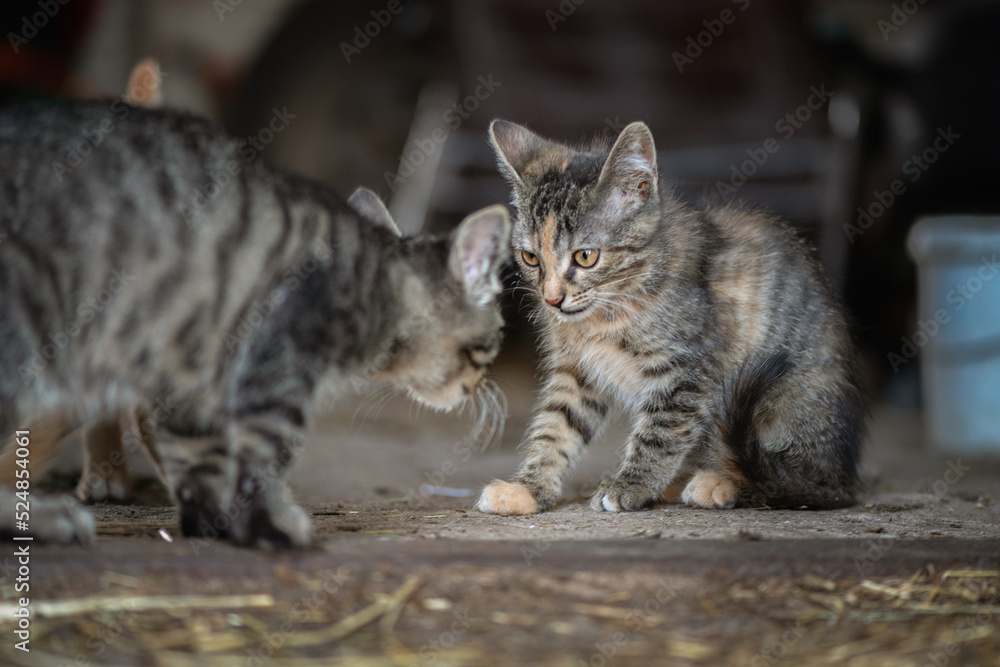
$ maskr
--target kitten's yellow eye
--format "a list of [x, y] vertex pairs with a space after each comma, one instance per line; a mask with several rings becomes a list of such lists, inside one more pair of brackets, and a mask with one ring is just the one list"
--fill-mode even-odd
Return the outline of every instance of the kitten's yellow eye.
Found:
[[584, 268], [589, 268], [595, 265], [599, 256], [599, 250], [589, 249], [583, 249], [575, 252], [573, 258], [578, 265]]
[[524, 262], [530, 266], [534, 267], [539, 265], [539, 260], [537, 256], [530, 252], [526, 251], [522, 251], [521, 256]]

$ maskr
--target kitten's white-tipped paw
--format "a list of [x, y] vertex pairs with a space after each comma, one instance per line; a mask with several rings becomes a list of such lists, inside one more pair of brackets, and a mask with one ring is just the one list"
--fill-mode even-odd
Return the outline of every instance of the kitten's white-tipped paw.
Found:
[[540, 505], [525, 485], [499, 480], [495, 480], [484, 488], [475, 506], [479, 511], [490, 514], [511, 515], [528, 515], [537, 513]]
[[590, 506], [595, 511], [606, 511], [610, 512], [625, 511], [635, 511], [645, 509], [653, 505], [661, 495], [655, 492], [645, 485], [625, 482], [614, 478], [610, 478], [603, 481], [591, 498]]
[[688, 505], [711, 509], [728, 509], [735, 506], [738, 494], [736, 485], [728, 478], [714, 471], [698, 471], [685, 488], [681, 495], [681, 500]]

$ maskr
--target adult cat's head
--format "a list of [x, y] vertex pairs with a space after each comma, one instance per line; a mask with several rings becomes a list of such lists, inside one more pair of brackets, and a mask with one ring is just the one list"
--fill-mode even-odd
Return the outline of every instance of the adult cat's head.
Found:
[[[500, 204], [469, 214], [448, 237], [418, 237], [402, 239], [402, 261], [396, 274], [400, 292], [397, 334], [391, 346], [375, 359], [369, 371], [371, 379], [403, 386], [414, 399], [437, 409], [452, 409], [476, 393], [483, 385], [488, 368], [499, 352], [503, 322], [499, 300], [502, 289], [500, 274], [509, 257], [511, 225], [506, 208]], [[349, 202], [368, 219], [399, 234], [388, 212], [374, 193], [359, 188]]]
[[592, 149], [579, 150], [541, 138], [526, 128], [500, 119], [490, 125], [490, 140], [496, 152], [500, 169], [511, 185], [517, 214], [512, 237], [513, 253], [522, 278], [538, 297], [541, 310], [559, 322], [582, 320], [598, 315], [607, 320], [617, 320], [649, 286], [648, 278], [658, 274], [659, 250], [653, 244], [662, 219], [661, 196], [654, 143], [648, 127], [639, 121], [626, 126], [609, 152], [598, 143]]

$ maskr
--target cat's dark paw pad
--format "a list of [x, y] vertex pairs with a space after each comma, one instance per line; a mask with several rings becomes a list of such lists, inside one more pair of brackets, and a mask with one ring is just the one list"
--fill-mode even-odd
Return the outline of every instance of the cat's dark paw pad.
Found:
[[270, 506], [266, 510], [264, 504], [257, 504], [249, 510], [247, 520], [239, 524], [238, 528], [231, 531], [230, 538], [234, 543], [247, 547], [289, 549], [309, 547], [312, 542], [311, 523], [306, 512], [298, 505], [282, 501], [282, 505], [278, 507]]
[[610, 478], [603, 481], [591, 499], [591, 508], [596, 511], [607, 511], [611, 512], [624, 511], [635, 511], [645, 509], [653, 505], [657, 501], [659, 494], [653, 492], [647, 485], [625, 482], [614, 478]]
[[476, 504], [476, 509], [484, 513], [506, 515], [527, 515], [534, 514], [540, 511], [539, 504], [527, 487], [521, 484], [508, 482], [500, 480], [495, 480], [484, 488], [479, 499]]
[[56, 544], [69, 544], [75, 542], [86, 545], [93, 544], [96, 531], [94, 518], [89, 512], [72, 501], [68, 496], [57, 498], [31, 498], [31, 510], [30, 531], [22, 534], [30, 535], [39, 541]]
[[711, 509], [728, 509], [734, 507], [737, 501], [738, 491], [736, 485], [728, 478], [714, 471], [698, 471], [685, 488], [681, 495], [681, 500], [688, 505]]
[[177, 502], [179, 519], [182, 533], [187, 537], [214, 538], [226, 536], [230, 525], [230, 517], [221, 511], [220, 502], [200, 484], [194, 480], [189, 479], [184, 481], [175, 488], [174, 493]]
[[242, 546], [258, 548], [304, 548], [312, 545], [312, 527], [308, 515], [301, 507], [287, 499], [283, 485], [260, 488], [252, 476], [245, 475], [241, 479], [240, 489], [243, 498], [250, 498], [249, 504], [241, 509], [239, 516], [234, 521], [228, 536], [231, 541]]

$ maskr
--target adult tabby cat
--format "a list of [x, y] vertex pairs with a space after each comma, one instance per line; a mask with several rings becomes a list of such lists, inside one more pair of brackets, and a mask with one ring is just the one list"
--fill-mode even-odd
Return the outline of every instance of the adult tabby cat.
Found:
[[551, 508], [559, 497], [566, 472], [601, 431], [613, 402], [623, 406], [634, 425], [616, 475], [602, 482], [590, 502], [595, 511], [639, 510], [656, 502], [668, 486], [692, 475], [680, 497], [688, 504], [709, 508], [729, 508], [739, 504], [778, 507], [835, 507], [852, 503], [858, 490], [859, 441], [865, 414], [853, 349], [844, 318], [812, 253], [785, 223], [766, 213], [730, 205], [695, 211], [661, 185], [652, 134], [642, 122], [627, 126], [609, 151], [599, 143], [581, 151], [542, 138], [517, 124], [496, 120], [489, 131], [501, 170], [512, 186], [516, 217], [512, 245], [522, 281], [537, 298], [545, 379], [535, 417], [526, 432], [522, 465], [511, 483], [496, 480], [482, 491], [477, 507], [488, 513], [528, 514]]
[[[457, 406], [474, 394], [499, 347], [502, 321], [496, 297], [501, 288], [498, 275], [509, 249], [509, 222], [503, 207], [495, 206], [471, 215], [447, 238], [401, 238], [377, 197], [362, 190], [349, 204], [320, 184], [271, 171], [205, 120], [179, 113], [96, 103], [72, 103], [43, 107], [23, 107], [0, 112], [0, 234], [0, 333], [0, 434], [28, 427], [32, 440], [56, 441], [76, 425], [99, 422], [139, 407], [154, 417], [164, 476], [178, 506], [182, 531], [188, 535], [219, 534], [241, 545], [305, 546], [311, 539], [306, 513], [285, 498], [284, 474], [300, 448], [319, 382], [347, 384], [356, 377], [399, 384], [418, 400], [441, 410]], [[75, 506], [46, 512], [41, 525], [32, 500], [32, 528], [55, 539], [88, 538], [90, 527]]]
[[[83, 462], [81, 476], [76, 489], [76, 496], [83, 501], [101, 502], [106, 500], [123, 501], [128, 497], [130, 481], [122, 442], [127, 438], [130, 449], [140, 445], [149, 455], [159, 471], [160, 463], [153, 436], [155, 428], [146, 414], [134, 414], [130, 411], [115, 418], [108, 418], [96, 424], [87, 424], [77, 432], [83, 446]], [[162, 74], [157, 59], [147, 58], [138, 62], [131, 70], [124, 94], [114, 104], [124, 103], [134, 107], [159, 108], [162, 104]], [[29, 472], [39, 479], [57, 453], [58, 442], [40, 443], [36, 441], [32, 449]], [[0, 452], [0, 484], [11, 487], [16, 485], [15, 447], [9, 447]], [[48, 432], [47, 424], [35, 423], [35, 432]]]

